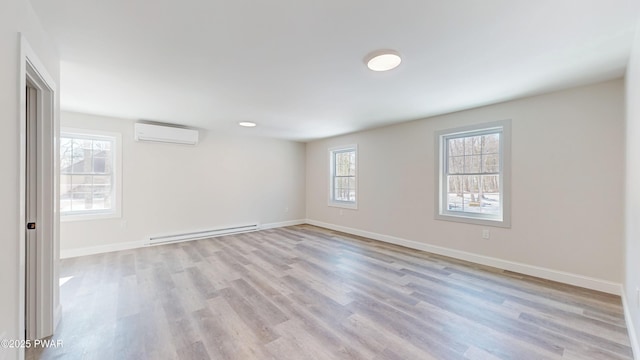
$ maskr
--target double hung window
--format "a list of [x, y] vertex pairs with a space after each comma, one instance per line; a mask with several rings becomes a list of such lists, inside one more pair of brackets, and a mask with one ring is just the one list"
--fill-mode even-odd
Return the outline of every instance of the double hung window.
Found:
[[117, 159], [119, 140], [119, 136], [104, 135], [62, 130], [60, 140], [60, 210], [63, 218], [78, 215], [110, 215], [118, 215], [118, 200], [116, 196], [118, 192]]
[[492, 123], [465, 128], [442, 131], [437, 134], [438, 154], [438, 184], [437, 195], [439, 199], [436, 217], [439, 219], [509, 227], [509, 143], [508, 138], [510, 134], [508, 121]]
[[330, 149], [330, 194], [329, 205], [348, 208], [357, 208], [357, 146], [348, 146]]

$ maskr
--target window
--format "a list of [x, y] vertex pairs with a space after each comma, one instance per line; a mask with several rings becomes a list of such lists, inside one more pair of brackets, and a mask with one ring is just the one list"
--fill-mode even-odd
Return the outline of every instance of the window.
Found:
[[60, 210], [63, 219], [68, 219], [80, 214], [82, 219], [98, 217], [108, 217], [119, 216], [119, 172], [117, 167], [120, 163], [119, 158], [120, 135], [116, 134], [97, 133], [92, 131], [67, 129], [61, 131], [60, 142]]
[[330, 149], [330, 194], [329, 205], [354, 209], [357, 208], [357, 146], [348, 146]]
[[487, 124], [438, 132], [436, 141], [438, 148], [438, 185], [437, 190], [438, 206], [436, 214], [437, 219], [505, 227], [510, 227], [509, 195], [510, 183], [510, 121], [502, 121]]

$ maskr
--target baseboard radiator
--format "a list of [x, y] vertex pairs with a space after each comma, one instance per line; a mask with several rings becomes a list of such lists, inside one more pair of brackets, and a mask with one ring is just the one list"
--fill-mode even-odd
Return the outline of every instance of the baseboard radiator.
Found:
[[251, 225], [238, 226], [193, 232], [150, 237], [148, 245], [154, 245], [188, 241], [208, 238], [226, 235], [228, 235], [249, 232], [259, 230], [259, 224], [249, 224]]

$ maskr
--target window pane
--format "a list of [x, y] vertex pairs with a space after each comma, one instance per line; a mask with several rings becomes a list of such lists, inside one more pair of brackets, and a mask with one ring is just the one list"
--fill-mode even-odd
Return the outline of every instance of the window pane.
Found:
[[110, 173], [111, 171], [110, 165], [111, 161], [111, 141], [94, 141], [93, 156], [93, 172], [98, 173]]
[[501, 213], [498, 175], [491, 175], [487, 176], [477, 175], [462, 175], [458, 176], [447, 176], [448, 185], [447, 194], [447, 209], [450, 211], [458, 211], [472, 213], [476, 213], [500, 215]]
[[349, 152], [349, 176], [355, 176], [356, 166], [356, 160], [355, 158], [356, 154], [354, 151], [350, 151], [352, 152]]
[[487, 155], [483, 156], [483, 167], [482, 171], [486, 173], [495, 173], [499, 172], [499, 155], [495, 154], [497, 155]]
[[462, 190], [462, 176], [447, 176], [448, 183], [447, 194], [447, 209], [451, 211], [463, 211]]
[[70, 175], [71, 183], [71, 190], [75, 192], [76, 191], [83, 191], [85, 190], [87, 185], [90, 186], [92, 182], [91, 176], [79, 175]]
[[334, 200], [341, 201], [355, 201], [355, 177], [336, 177], [334, 180]]
[[499, 215], [501, 214], [500, 198], [499, 177], [498, 175], [486, 175], [482, 177], [482, 211], [483, 213]]
[[60, 206], [61, 211], [70, 211], [72, 208], [72, 196], [73, 198], [72, 189], [72, 177], [69, 175], [60, 175]]
[[61, 154], [60, 159], [60, 168], [63, 169], [63, 173], [65, 172], [64, 169], [70, 166], [73, 158], [72, 153], [72, 139], [68, 138], [60, 137], [60, 150]]
[[65, 198], [62, 198], [60, 201], [60, 210], [63, 212], [67, 212], [72, 210], [71, 206], [72, 202], [72, 199], [69, 197]]
[[448, 172], [450, 174], [460, 174], [464, 172], [464, 156], [458, 156], [454, 157], [449, 157]]
[[93, 140], [93, 145], [92, 150], [93, 148], [94, 153], [98, 153], [102, 151], [109, 151], [111, 148], [111, 141], [105, 140]]
[[492, 193], [499, 193], [500, 189], [499, 179], [499, 175], [484, 175], [483, 178], [483, 190], [485, 194]]
[[91, 210], [93, 209], [93, 200], [91, 196], [91, 192], [81, 191], [76, 192], [74, 191], [71, 199], [72, 203], [72, 211], [76, 211]]
[[336, 176], [355, 176], [355, 152], [341, 152], [335, 154], [335, 158]]
[[462, 138], [464, 141], [464, 154], [467, 155], [473, 155], [480, 154], [481, 152], [482, 147], [481, 140], [481, 136], [473, 136], [469, 137]]
[[347, 167], [348, 163], [349, 162], [345, 163], [346, 158], [344, 153], [338, 153], [335, 155], [336, 169], [336, 176], [344, 176], [348, 174]]
[[349, 192], [347, 180], [348, 179], [342, 178], [340, 180], [340, 185], [338, 191], [339, 196], [336, 200], [344, 201], [348, 201], [348, 194]]
[[74, 173], [83, 172], [91, 172], [91, 168], [92, 150], [92, 141], [84, 139], [74, 139], [74, 157], [73, 161], [74, 165]]
[[95, 176], [94, 179], [93, 185], [91, 190], [92, 194], [92, 201], [93, 209], [107, 209], [111, 208], [111, 181], [110, 177], [99, 176]]
[[455, 139], [450, 139], [448, 140], [449, 152], [448, 156], [460, 156], [464, 155], [464, 139], [462, 138], [457, 138]]
[[111, 150], [107, 149], [94, 149], [93, 152], [93, 157], [109, 157], [109, 153], [111, 153]]
[[79, 143], [75, 138], [72, 142], [72, 158], [71, 165], [65, 170], [69, 173], [79, 173], [83, 172], [84, 168], [84, 162], [85, 152], [82, 150], [80, 142]]
[[480, 154], [475, 156], [467, 156], [465, 157], [464, 168], [464, 172], [467, 173], [479, 173], [481, 169], [481, 158]]
[[472, 150], [473, 148], [472, 143], [472, 139], [469, 137], [464, 137], [466, 138], [462, 138], [464, 145], [464, 155], [472, 155]]
[[96, 173], [108, 173], [107, 164], [107, 158], [101, 157], [94, 157], [93, 160], [93, 172]]
[[500, 135], [496, 133], [496, 134], [483, 135], [483, 140], [484, 144], [483, 147], [483, 154], [498, 154], [499, 152], [499, 141]]
[[355, 201], [355, 192], [356, 188], [355, 181], [355, 177], [349, 177], [348, 180], [348, 190], [349, 188], [348, 199], [350, 201]]
[[334, 181], [334, 200], [340, 201], [344, 201], [344, 179], [342, 178], [335, 178]]
[[63, 198], [69, 194], [71, 190], [72, 186], [71, 185], [71, 176], [69, 175], [61, 175], [60, 178], [60, 196]]
[[111, 185], [111, 175], [94, 175], [96, 176], [92, 176], [94, 186], [106, 186], [110, 187]]
[[480, 212], [480, 195], [479, 191], [480, 187], [480, 176], [464, 176], [465, 190], [464, 198], [465, 204], [465, 211], [470, 212]]

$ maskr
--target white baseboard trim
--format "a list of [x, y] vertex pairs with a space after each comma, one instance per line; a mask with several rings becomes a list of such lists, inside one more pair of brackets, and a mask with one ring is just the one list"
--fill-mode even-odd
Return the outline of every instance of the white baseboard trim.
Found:
[[[149, 246], [148, 241], [142, 240], [144, 241], [126, 242], [97, 246], [60, 250], [60, 258], [63, 259], [111, 252], [118, 251], [127, 250]], [[258, 230], [262, 230], [298, 225], [306, 223], [306, 219], [299, 219], [297, 220], [293, 220], [281, 222], [263, 224], [259, 225]]]
[[630, 309], [630, 305], [623, 286], [622, 291], [622, 295], [621, 295], [624, 312], [625, 320], [632, 349], [634, 357], [634, 359], [640, 359], [640, 344], [638, 343], [638, 339], [637, 335], [631, 315]]
[[577, 286], [621, 296], [622, 285], [617, 283], [556, 270], [501, 259], [433, 245], [415, 241], [342, 226], [309, 219], [305, 223], [312, 225], [330, 229], [406, 247], [484, 265], [532, 276]]
[[293, 220], [281, 222], [273, 223], [262, 224], [259, 226], [259, 230], [263, 230], [277, 228], [304, 224], [306, 223], [306, 219], [296, 219], [298, 220]]

